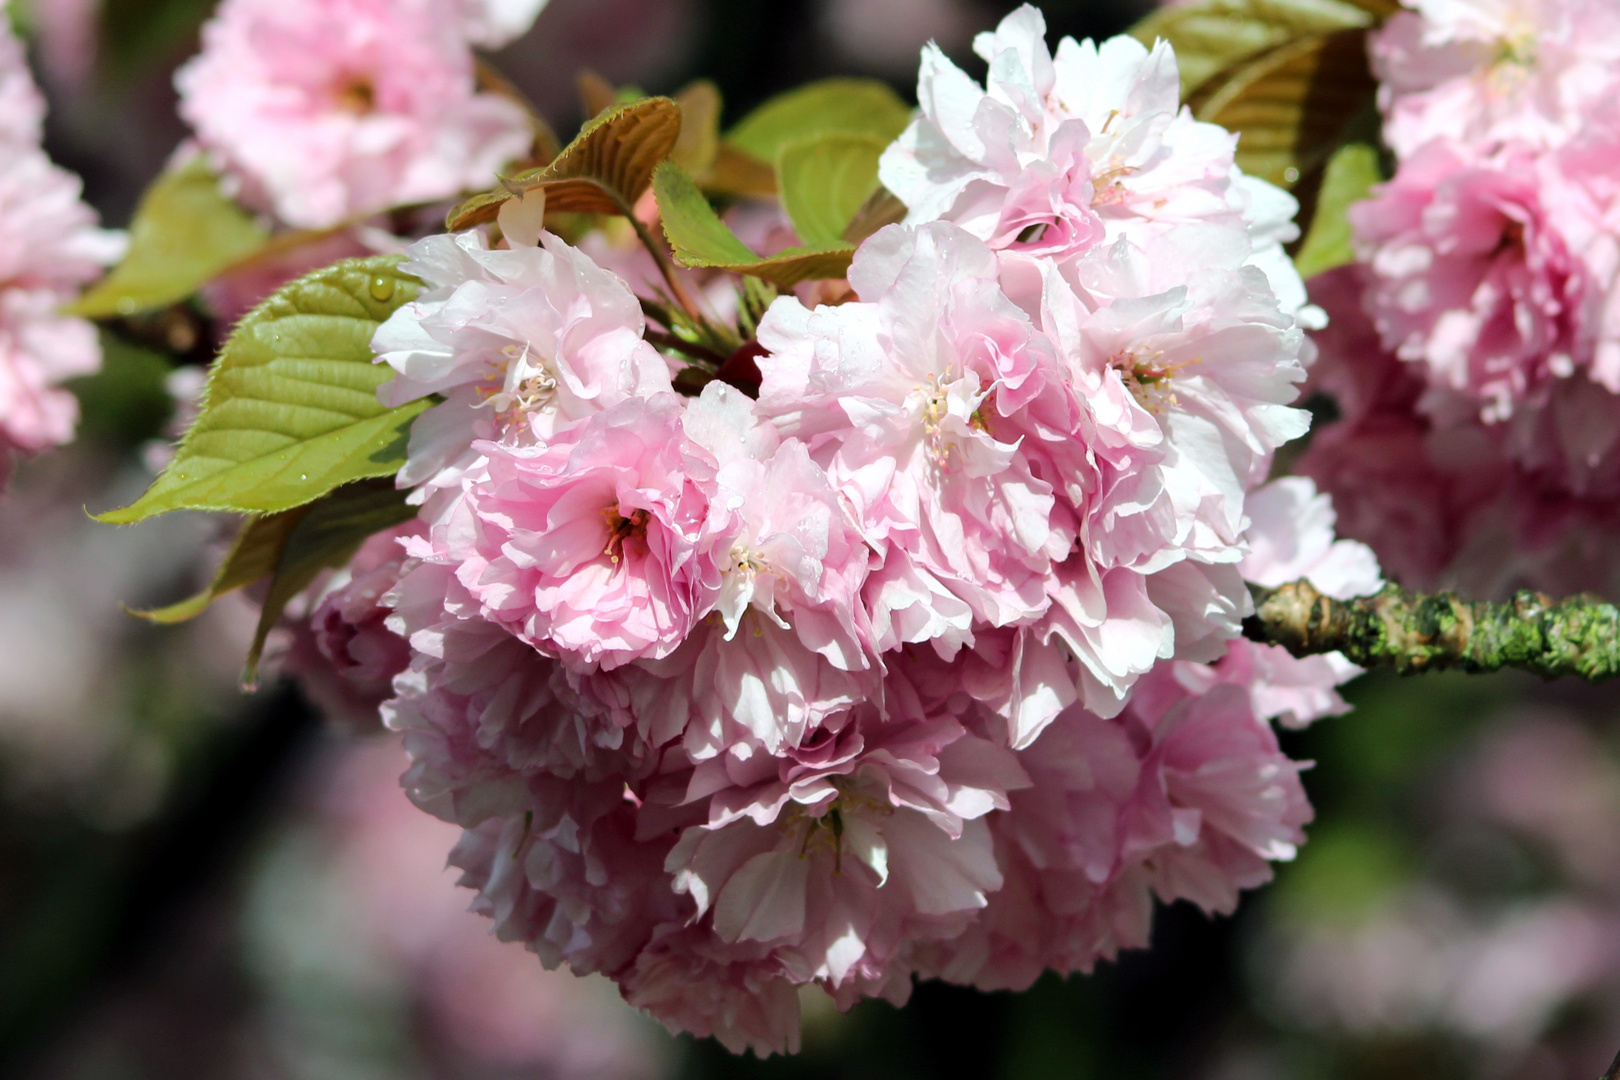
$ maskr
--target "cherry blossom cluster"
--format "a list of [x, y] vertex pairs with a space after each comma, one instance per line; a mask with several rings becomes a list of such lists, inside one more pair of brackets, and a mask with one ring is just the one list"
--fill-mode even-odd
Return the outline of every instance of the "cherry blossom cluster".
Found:
[[60, 310], [122, 253], [123, 237], [97, 228], [95, 213], [81, 201], [80, 180], [53, 164], [41, 147], [45, 103], [30, 74], [22, 44], [15, 38], [0, 4], [0, 477], [10, 451], [35, 452], [71, 441], [78, 418], [78, 400], [60, 385], [64, 380], [93, 373], [101, 366], [101, 352], [94, 327], [84, 320], [62, 315]]
[[1274, 585], [1303, 576], [1343, 598], [1381, 585], [1370, 550], [1333, 537], [1333, 508], [1306, 478], [1266, 482], [1275, 449], [1308, 428], [1296, 399], [1316, 311], [1280, 246], [1294, 237], [1292, 198], [1234, 168], [1234, 137], [1181, 109], [1174, 53], [1127, 39], [1046, 46], [1041, 15], [1025, 6], [975, 42], [991, 73], [980, 87], [931, 47], [923, 56], [919, 115], [882, 160], [883, 181], [911, 210], [856, 251], [843, 304], [778, 298], [758, 326], [758, 397], [717, 379], [691, 397], [674, 392], [680, 363], [646, 341], [641, 304], [620, 279], [556, 236], [508, 229], [501, 248], [477, 231], [420, 240], [404, 264], [427, 288], [380, 327], [372, 346], [395, 372], [385, 402], [438, 401], [416, 420], [399, 482], [421, 508], [419, 520], [374, 540], [314, 613], [312, 643], [361, 686], [398, 671], [382, 714], [414, 759], [404, 784], [417, 805], [465, 830], [451, 857], [499, 936], [580, 973], [601, 972], [665, 1024], [764, 1052], [797, 1046], [799, 987], [815, 982], [843, 1008], [868, 995], [904, 1001], [916, 976], [995, 988], [1028, 986], [1043, 970], [1080, 971], [1148, 939], [1154, 897], [1225, 913], [1301, 841], [1311, 808], [1269, 721], [1297, 724], [1346, 708], [1333, 689], [1357, 670], [1336, 655], [1302, 660], [1240, 638], [1250, 581]]
[[192, 125], [201, 146], [224, 172], [239, 200], [296, 228], [323, 229], [399, 206], [449, 198], [464, 190], [490, 186], [499, 168], [528, 154], [535, 135], [523, 105], [479, 87], [473, 46], [499, 47], [528, 29], [546, 0], [225, 0], [203, 31], [203, 50], [176, 74], [182, 116]]
[[1404, 583], [1417, 587], [1456, 585], [1483, 597], [1522, 587], [1612, 590], [1620, 581], [1620, 563], [1598, 550], [1613, 547], [1620, 482], [1620, 317], [1613, 300], [1620, 275], [1620, 9], [1606, 0], [1503, 0], [1489, 4], [1415, 0], [1372, 37], [1386, 141], [1396, 156], [1395, 175], [1349, 211], [1361, 265], [1313, 283], [1313, 294], [1334, 313], [1319, 379], [1347, 416], [1300, 467], [1326, 485], [1343, 505], [1348, 533], [1372, 542]]

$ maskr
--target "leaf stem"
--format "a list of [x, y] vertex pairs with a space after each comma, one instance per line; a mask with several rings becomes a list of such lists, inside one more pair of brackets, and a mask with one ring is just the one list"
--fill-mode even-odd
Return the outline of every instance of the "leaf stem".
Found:
[[649, 328], [644, 331], [644, 339], [656, 347], [673, 350], [716, 367], [724, 363], [727, 357], [701, 345], [686, 340], [673, 333], [666, 333]]
[[631, 208], [625, 207], [623, 211], [643, 245], [653, 258], [672, 296], [692, 320], [701, 326], [706, 324], [706, 320], [692, 298], [677, 277], [668, 255], [651, 234], [644, 223], [637, 218]]
[[1586, 594], [1556, 601], [1539, 593], [1521, 591], [1509, 602], [1466, 601], [1453, 593], [1412, 594], [1391, 583], [1376, 595], [1342, 601], [1327, 597], [1303, 580], [1272, 588], [1250, 585], [1257, 612], [1244, 623], [1246, 637], [1282, 646], [1296, 657], [1338, 651], [1360, 666], [1389, 666], [1404, 674], [1452, 668], [1486, 673], [1510, 666], [1551, 678], [1573, 675], [1594, 683], [1620, 675], [1620, 608]]

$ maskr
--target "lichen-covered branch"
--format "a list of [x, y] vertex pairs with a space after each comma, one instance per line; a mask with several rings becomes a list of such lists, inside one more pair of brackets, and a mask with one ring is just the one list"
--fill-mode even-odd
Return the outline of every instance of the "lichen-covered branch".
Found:
[[1392, 667], [1403, 674], [1452, 668], [1481, 673], [1511, 666], [1550, 678], [1573, 675], [1594, 683], [1620, 674], [1620, 608], [1587, 594], [1558, 601], [1524, 590], [1506, 603], [1467, 601], [1451, 593], [1412, 594], [1391, 583], [1376, 595], [1344, 601], [1325, 596], [1304, 580], [1273, 588], [1251, 585], [1257, 613], [1245, 622], [1245, 634], [1253, 640], [1281, 645], [1297, 656], [1337, 651], [1363, 667]]

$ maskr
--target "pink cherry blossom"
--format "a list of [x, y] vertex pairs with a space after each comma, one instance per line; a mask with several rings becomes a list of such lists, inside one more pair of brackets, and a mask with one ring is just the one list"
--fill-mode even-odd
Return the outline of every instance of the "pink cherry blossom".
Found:
[[414, 423], [407, 463], [400, 482], [429, 490], [452, 485], [481, 459], [473, 444], [481, 439], [532, 446], [610, 406], [671, 389], [666, 362], [642, 338], [645, 323], [638, 303], [623, 282], [550, 233], [543, 235], [539, 246], [490, 251], [481, 232], [431, 236], [412, 246], [403, 267], [428, 285], [420, 298], [399, 308], [378, 330], [372, 343], [381, 360], [399, 373], [379, 394], [395, 406], [437, 392], [448, 399]]
[[1488, 148], [1508, 142], [1543, 148], [1559, 145], [1581, 128], [1583, 114], [1616, 88], [1615, 62], [1620, 61], [1620, 14], [1604, 0], [1407, 0], [1414, 11], [1399, 12], [1370, 37], [1370, 51], [1380, 86], [1380, 104], [1385, 114], [1384, 139], [1403, 159], [1433, 140], [1454, 141]]
[[1242, 688], [1228, 685], [1188, 691], [1165, 666], [1117, 719], [1106, 720], [1077, 707], [1064, 712], [1020, 758], [1032, 785], [1010, 793], [1008, 811], [989, 820], [1006, 883], [962, 935], [916, 948], [918, 972], [988, 989], [1024, 989], [1047, 967], [1063, 972], [1090, 971], [1096, 962], [1148, 944], [1153, 900], [1189, 899], [1211, 912], [1231, 912], [1239, 892], [1270, 879], [1269, 860], [1291, 858], [1311, 815], [1297, 776], [1299, 767], [1282, 755], [1270, 730], [1256, 717]]
[[485, 617], [582, 671], [667, 655], [679, 645], [717, 596], [721, 582], [717, 534], [708, 517], [708, 501], [697, 481], [712, 476], [715, 463], [682, 433], [680, 400], [668, 394], [628, 400], [569, 430], [544, 447], [512, 447], [494, 443], [475, 445], [489, 459], [483, 479], [470, 483], [447, 522], [433, 531], [437, 558], [450, 560]]
[[1280, 245], [1298, 236], [1292, 220], [1296, 205], [1289, 195], [1238, 170], [1233, 163], [1234, 136], [1214, 125], [1197, 122], [1179, 104], [1179, 81], [1173, 49], [1162, 41], [1150, 49], [1124, 35], [1102, 42], [1061, 40], [1054, 56], [1045, 43], [1045, 17], [1027, 3], [1007, 16], [994, 32], [977, 35], [973, 50], [990, 65], [986, 87], [980, 87], [933, 46], [925, 47], [918, 85], [919, 115], [883, 157], [880, 173], [886, 186], [909, 206], [908, 225], [942, 219], [955, 222], [995, 248], [1067, 260], [1127, 235], [1140, 244], [1192, 222], [1226, 224], [1253, 234], [1252, 262], [1266, 271], [1291, 315], [1304, 305], [1304, 289]]
[[703, 929], [667, 924], [640, 954], [621, 982], [626, 1002], [645, 1010], [675, 1033], [689, 1032], [700, 1037], [713, 1037], [735, 1054], [751, 1049], [760, 1057], [776, 1052], [796, 1053], [800, 1047], [800, 1010], [797, 986], [781, 966], [761, 957], [769, 952], [758, 945], [735, 946], [720, 942]]
[[1027, 986], [1044, 970], [1078, 971], [1148, 940], [1155, 897], [1225, 912], [1301, 842], [1310, 807], [1268, 721], [1298, 724], [1344, 709], [1334, 687], [1357, 672], [1340, 657], [1303, 661], [1238, 640], [1252, 583], [1309, 577], [1335, 596], [1378, 588], [1381, 571], [1365, 547], [1335, 538], [1333, 505], [1303, 478], [1266, 485], [1278, 449], [1308, 427], [1295, 402], [1312, 352], [1302, 328], [1320, 321], [1280, 245], [1292, 236], [1292, 198], [1235, 170], [1232, 137], [1180, 108], [1174, 54], [1125, 40], [1046, 47], [1040, 14], [1023, 7], [976, 45], [991, 67], [983, 90], [933, 52], [925, 53], [922, 114], [882, 163], [912, 218], [871, 235], [856, 250], [844, 293], [809, 289], [774, 301], [747, 350], [760, 376], [677, 397], [676, 363], [648, 345], [636, 295], [583, 249], [507, 227], [502, 251], [477, 232], [419, 241], [405, 264], [427, 287], [379, 330], [372, 345], [395, 374], [382, 399], [393, 405], [433, 395], [397, 480], [423, 512], [400, 557], [332, 592], [322, 614], [328, 647], [349, 657], [378, 606], [411, 655], [382, 711], [413, 757], [403, 784], [418, 805], [465, 830], [452, 858], [501, 938], [525, 943], [546, 964], [605, 974], [664, 1024], [764, 1054], [798, 1046], [798, 988], [816, 982], [841, 1009], [869, 996], [903, 1003], [918, 976], [997, 988]]
[[454, 7], [439, 0], [227, 0], [203, 30], [203, 51], [176, 74], [183, 116], [237, 184], [243, 198], [263, 205], [293, 227], [322, 228], [399, 205], [448, 198], [464, 190], [490, 186], [498, 169], [527, 152], [533, 134], [521, 108], [506, 99], [476, 90], [473, 59]]
[[1361, 306], [1366, 270], [1348, 266], [1316, 280], [1313, 290], [1333, 315], [1329, 330], [1318, 338], [1322, 356], [1311, 377], [1314, 385], [1338, 404], [1342, 418], [1321, 428], [1295, 467], [1334, 499], [1340, 533], [1369, 544], [1392, 576], [1411, 589], [1455, 588], [1481, 598], [1504, 598], [1520, 587], [1564, 594], [1586, 590], [1609, 592], [1620, 582], [1620, 563], [1610, 556], [1620, 526], [1614, 510], [1617, 460], [1613, 449], [1612, 394], [1585, 378], [1554, 382], [1542, 408], [1519, 408], [1507, 422], [1485, 423], [1471, 400], [1425, 386], [1422, 365], [1404, 363], [1383, 350]]
[[1590, 365], [1594, 349], [1596, 305], [1608, 283], [1593, 276], [1580, 256], [1589, 227], [1572, 222], [1581, 202], [1545, 160], [1520, 151], [1497, 162], [1473, 164], [1447, 144], [1433, 143], [1402, 163], [1394, 179], [1350, 212], [1356, 237], [1374, 276], [1368, 301], [1384, 344], [1404, 360], [1425, 363], [1432, 382], [1476, 397], [1487, 420], [1503, 418], [1550, 380], [1564, 378]]
[[96, 331], [88, 322], [62, 315], [60, 309], [122, 253], [122, 237], [95, 228], [96, 214], [80, 200], [80, 180], [53, 165], [38, 146], [44, 106], [26, 65], [23, 49], [0, 19], [0, 453], [10, 448], [32, 453], [71, 440], [78, 417], [78, 399], [58, 385], [65, 380], [97, 371], [102, 361]]
[[44, 100], [29, 70], [24, 46], [16, 36], [9, 20], [0, 20], [0, 142], [10, 147], [36, 147], [41, 139], [46, 108]]
[[[1053, 490], [1019, 451], [1017, 428], [1003, 424], [1002, 386], [1016, 386], [1056, 357], [1025, 316], [999, 293], [994, 254], [964, 231], [941, 223], [910, 230], [893, 226], [866, 241], [849, 276], [863, 302], [808, 310], [791, 298], [776, 302], [761, 328], [761, 409], [783, 432], [806, 440], [837, 486], [850, 488], [861, 509], [860, 525], [869, 543], [906, 551], [909, 564], [903, 577], [876, 580], [875, 608], [883, 610], [889, 589], [927, 598], [932, 582], [943, 588], [936, 611], [947, 619], [959, 604], [990, 625], [1007, 625], [1038, 616], [1047, 605], [1042, 579], [1074, 542], [1074, 520], [1054, 508]], [[873, 627], [884, 648], [902, 641], [892, 619]], [[947, 631], [938, 635], [946, 652], [963, 638]]]
[[784, 743], [795, 746], [810, 728], [877, 691], [876, 659], [859, 594], [868, 572], [869, 552], [826, 477], [799, 440], [778, 441], [775, 427], [758, 419], [748, 398], [723, 383], [714, 382], [688, 407], [682, 423], [686, 434], [712, 454], [719, 465], [710, 491], [712, 526], [732, 539], [719, 558], [720, 586], [711, 615], [689, 640], [687, 655], [662, 666], [691, 676], [692, 725], [687, 732], [687, 751], [700, 760], [731, 746], [735, 752], [756, 741], [772, 754]]
[[498, 938], [521, 942], [551, 968], [566, 963], [576, 974], [621, 972], [636, 960], [658, 927], [683, 919], [691, 903], [671, 890], [660, 863], [669, 842], [636, 837], [636, 805], [627, 797], [621, 780], [585, 785], [536, 778], [516, 815], [492, 818], [464, 832], [449, 862], [464, 872], [460, 884], [479, 890], [472, 909], [493, 919]]
[[295, 641], [282, 666], [326, 712], [374, 724], [379, 705], [393, 694], [393, 678], [408, 667], [412, 657], [408, 641], [385, 626], [390, 609], [383, 598], [398, 585], [407, 558], [402, 539], [421, 534], [421, 524], [414, 520], [368, 537], [346, 567], [325, 583], [312, 613], [294, 626]]
[[[1298, 778], [1299, 766], [1281, 753], [1272, 730], [1254, 716], [1247, 694], [1239, 687], [1219, 684], [1202, 695], [1185, 699], [1160, 713], [1153, 707], [1138, 709], [1131, 719], [1152, 734], [1152, 747], [1143, 761], [1143, 779], [1124, 812], [1124, 857], [1142, 861], [1155, 894], [1162, 900], [1189, 899], [1207, 911], [1228, 913], [1235, 908], [1239, 891], [1270, 880], [1269, 860], [1292, 859], [1312, 813]], [[1162, 708], [1164, 699], [1143, 701]]]
[[1125, 887], [1138, 876], [1121, 866], [1122, 812], [1142, 779], [1141, 760], [1122, 725], [1075, 707], [1061, 715], [1020, 758], [1032, 785], [1009, 795], [1009, 811], [990, 820], [1005, 883], [972, 926], [960, 936], [919, 950], [922, 972], [985, 989], [1026, 989], [1047, 967], [1063, 972], [1090, 971], [1097, 959], [1114, 957], [1120, 949], [1147, 945], [1152, 907], [1146, 889]]
[[887, 720], [868, 705], [822, 727], [814, 738], [775, 758], [717, 758], [697, 766], [681, 801], [708, 805], [706, 823], [685, 830], [665, 865], [722, 942], [767, 944], [784, 964], [837, 995], [851, 983], [882, 983], [885, 970], [909, 940], [958, 934], [1001, 882], [983, 816], [1007, 805], [1007, 792], [1029, 783], [1010, 753], [972, 735], [950, 717], [919, 717], [914, 691], [892, 679], [886, 688]]

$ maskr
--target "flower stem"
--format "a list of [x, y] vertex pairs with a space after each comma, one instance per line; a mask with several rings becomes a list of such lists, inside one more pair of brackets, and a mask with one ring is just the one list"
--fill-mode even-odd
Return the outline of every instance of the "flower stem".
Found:
[[627, 207], [624, 212], [640, 241], [652, 257], [672, 296], [691, 320], [700, 325], [706, 322], [704, 315], [678, 278], [665, 250], [652, 236], [646, 226], [636, 217], [631, 209]]
[[1595, 683], [1620, 674], [1620, 608], [1587, 594], [1558, 601], [1524, 590], [1505, 603], [1465, 600], [1452, 593], [1412, 594], [1391, 583], [1376, 595], [1343, 601], [1329, 598], [1303, 580], [1273, 588], [1251, 585], [1257, 612], [1244, 623], [1246, 637], [1282, 646], [1297, 657], [1335, 651], [1364, 667], [1388, 666], [1404, 674], [1452, 668], [1483, 673], [1510, 666], [1551, 678], [1573, 675]]

